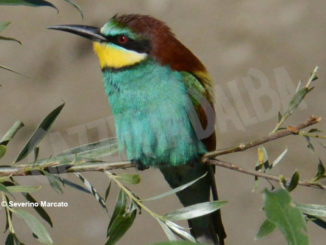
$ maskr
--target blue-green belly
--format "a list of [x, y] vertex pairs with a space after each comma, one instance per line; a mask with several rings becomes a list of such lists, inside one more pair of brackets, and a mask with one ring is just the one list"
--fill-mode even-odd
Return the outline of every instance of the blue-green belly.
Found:
[[146, 166], [156, 166], [160, 165], [173, 166], [181, 165], [196, 159], [202, 154], [206, 152], [206, 149], [202, 142], [196, 136], [188, 116], [191, 111], [192, 105], [185, 86], [183, 82], [181, 73], [172, 70], [167, 66], [162, 66], [151, 60], [149, 60], [126, 70], [116, 71], [105, 70], [103, 73], [105, 90], [113, 113], [120, 151], [124, 149], [129, 160], [139, 160]]

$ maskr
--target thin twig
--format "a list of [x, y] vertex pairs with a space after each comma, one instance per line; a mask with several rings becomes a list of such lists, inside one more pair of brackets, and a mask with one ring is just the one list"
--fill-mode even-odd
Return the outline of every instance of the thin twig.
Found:
[[295, 134], [293, 129], [295, 129], [298, 131], [304, 128], [311, 126], [320, 122], [321, 118], [319, 117], [311, 116], [307, 121], [298, 125], [294, 127], [289, 127], [286, 129], [270, 135], [263, 137], [260, 139], [241, 144], [235, 147], [232, 147], [221, 150], [210, 152], [204, 155], [203, 160], [203, 162], [207, 161], [207, 159], [215, 158], [215, 157], [232, 153], [237, 152], [244, 151], [250, 148], [281, 138], [294, 134]]
[[[217, 166], [230, 169], [235, 171], [243, 173], [249, 175], [259, 177], [265, 178], [264, 179], [276, 182], [280, 182], [280, 181], [279, 177], [260, 172], [255, 171], [251, 171], [241, 168], [238, 166], [231, 163], [227, 162], [217, 159], [209, 159], [205, 161], [208, 163], [208, 164]], [[320, 189], [326, 189], [326, 186], [321, 184], [299, 181], [298, 185]]]
[[320, 67], [316, 66], [310, 76], [305, 86], [301, 89], [300, 90], [298, 86], [298, 90], [291, 100], [289, 104], [289, 108], [286, 111], [281, 117], [279, 121], [274, 128], [271, 133], [272, 134], [276, 133], [286, 120], [292, 115], [303, 99], [313, 88], [310, 88], [311, 83], [315, 80], [318, 79], [317, 74], [319, 68]]
[[[25, 164], [10, 166], [12, 165], [4, 166], [0, 166], [0, 177], [7, 176], [16, 176], [39, 175], [43, 175], [43, 169], [53, 174], [58, 174], [78, 172], [103, 171], [108, 170], [124, 169], [134, 167], [136, 166], [129, 161], [127, 161], [112, 163], [105, 162], [87, 163], [83, 159], [80, 163], [75, 161], [74, 164], [60, 164], [60, 162], [54, 160], [53, 162], [49, 162], [45, 165]], [[236, 165], [215, 158], [218, 156], [247, 150], [248, 149], [265, 143], [271, 141], [294, 134], [298, 134], [300, 130], [320, 122], [321, 118], [319, 117], [311, 116], [309, 120], [294, 127], [293, 126], [279, 132], [245, 144], [241, 144], [236, 147], [232, 147], [223, 150], [211, 152], [204, 155], [202, 159], [203, 163], [215, 165], [240, 172], [250, 175], [264, 178], [268, 180], [279, 182], [279, 177], [259, 172], [246, 170], [241, 168]], [[326, 188], [326, 186], [320, 185], [316, 183], [304, 182], [299, 182], [299, 185], [317, 188]]]
[[135, 165], [128, 161], [122, 161], [124, 162], [109, 163], [107, 162], [93, 163], [76, 165], [66, 164], [63, 165], [58, 163], [56, 165], [55, 163], [51, 164], [51, 167], [46, 167], [40, 168], [40, 166], [35, 166], [35, 168], [31, 168], [30, 165], [16, 165], [12, 167], [10, 166], [0, 166], [0, 177], [7, 176], [20, 176], [39, 175], [43, 175], [42, 169], [52, 174], [59, 174], [79, 172], [83, 172], [100, 171], [109, 170], [124, 169], [128, 168], [135, 167]]

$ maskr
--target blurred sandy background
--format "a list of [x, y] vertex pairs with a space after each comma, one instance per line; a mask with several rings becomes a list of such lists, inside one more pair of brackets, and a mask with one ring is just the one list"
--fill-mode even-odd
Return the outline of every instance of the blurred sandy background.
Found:
[[[152, 15], [166, 22], [183, 42], [203, 61], [215, 81], [225, 93], [230, 102], [229, 109], [236, 112], [236, 118], [240, 116], [236, 101], [229, 89], [230, 82], [236, 85], [243, 99], [241, 103], [249, 112], [248, 123], [242, 123], [242, 130], [234, 126], [234, 122], [227, 121], [228, 127], [219, 134], [219, 148], [226, 147], [265, 135], [272, 129], [276, 121], [276, 116], [261, 116], [254, 108], [250, 99], [250, 93], [241, 80], [247, 76], [250, 70], [260, 71], [267, 79], [270, 92], [279, 94], [276, 84], [275, 74], [287, 75], [294, 88], [300, 79], [305, 80], [315, 65], [321, 66], [317, 87], [306, 100], [306, 106], [298, 112], [292, 121], [301, 122], [313, 114], [326, 117], [326, 110], [324, 105], [326, 69], [325, 50], [326, 2], [321, 0], [271, 1], [254, 0], [250, 1], [188, 0], [108, 0], [75, 0], [84, 10], [85, 17], [82, 21], [78, 13], [65, 1], [53, 1], [61, 11], [58, 15], [52, 8], [11, 7], [1, 6], [1, 21], [12, 21], [12, 25], [4, 31], [3, 35], [15, 37], [23, 42], [22, 46], [12, 42], [1, 42], [0, 49], [1, 54], [0, 63], [29, 76], [26, 78], [1, 70], [0, 89], [1, 102], [0, 111], [0, 131], [2, 135], [18, 118], [27, 125], [16, 137], [3, 163], [12, 160], [42, 118], [62, 101], [66, 101], [66, 106], [53, 127], [51, 137], [47, 137], [41, 145], [41, 156], [47, 156], [59, 150], [114, 135], [114, 129], [102, 83], [102, 79], [97, 60], [88, 41], [68, 34], [46, 30], [47, 26], [57, 24], [84, 24], [100, 26], [116, 13], [140, 13]], [[43, 177], [19, 178], [20, 183], [43, 185], [43, 189], [34, 195], [40, 200], [69, 202], [69, 208], [47, 209], [54, 222], [54, 229], [49, 229], [55, 244], [66, 245], [104, 244], [108, 217], [92, 196], [67, 188], [62, 195], [55, 193]], [[224, 169], [217, 168], [217, 180], [221, 199], [230, 201], [222, 210], [225, 225], [228, 235], [227, 244], [287, 244], [279, 231], [262, 240], [255, 242], [254, 237], [264, 219], [262, 208], [262, 196], [259, 191], [252, 192], [253, 178]], [[276, 175], [282, 173], [289, 175], [299, 168], [303, 178], [312, 177], [319, 159], [309, 151], [303, 138], [289, 137], [274, 143], [265, 144], [272, 160], [288, 146], [289, 152], [282, 163], [272, 172]], [[157, 222], [145, 213], [136, 218], [133, 226], [119, 243], [124, 245], [135, 244], [140, 245], [167, 240]], [[167, 191], [169, 188], [158, 171], [152, 169], [143, 172], [141, 185], [131, 187], [140, 197], [146, 197]], [[301, 187], [293, 193], [297, 202], [326, 204], [325, 192]], [[224, 157], [248, 169], [253, 169], [256, 159], [256, 150]], [[172, 197], [148, 204], [159, 213], [164, 213], [180, 206], [176, 198]], [[16, 218], [14, 223], [19, 238], [27, 244], [37, 244], [25, 224]], [[308, 230], [312, 245], [325, 244], [325, 232], [309, 223]], [[104, 193], [108, 180], [100, 173], [85, 174], [100, 192]], [[117, 192], [115, 186], [110, 195], [108, 207], [112, 210]], [[262, 98], [266, 113], [277, 102]], [[325, 151], [318, 150], [319, 156], [326, 162]], [[65, 176], [71, 180], [78, 182], [73, 176]], [[324, 121], [322, 128], [326, 129]]]

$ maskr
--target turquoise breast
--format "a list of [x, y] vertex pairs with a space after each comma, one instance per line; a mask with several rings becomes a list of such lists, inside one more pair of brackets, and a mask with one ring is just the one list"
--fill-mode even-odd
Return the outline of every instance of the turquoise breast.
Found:
[[113, 71], [108, 69], [103, 71], [105, 90], [113, 113], [118, 141], [120, 151], [125, 150], [128, 160], [140, 160], [145, 166], [174, 166], [181, 165], [196, 159], [202, 154], [206, 152], [205, 146], [196, 136], [188, 116], [191, 111], [192, 105], [185, 86], [183, 82], [181, 73], [172, 70], [167, 66], [162, 66], [150, 59], [125, 70]]

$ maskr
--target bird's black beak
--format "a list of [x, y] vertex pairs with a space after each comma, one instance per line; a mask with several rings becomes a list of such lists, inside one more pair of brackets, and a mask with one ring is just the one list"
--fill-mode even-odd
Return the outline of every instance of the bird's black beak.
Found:
[[99, 28], [90, 26], [78, 25], [58, 25], [54, 26], [51, 26], [47, 28], [53, 30], [58, 30], [67, 32], [71, 33], [84, 37], [93, 41], [102, 42], [103, 42], [107, 41], [106, 37], [102, 34], [100, 32]]

